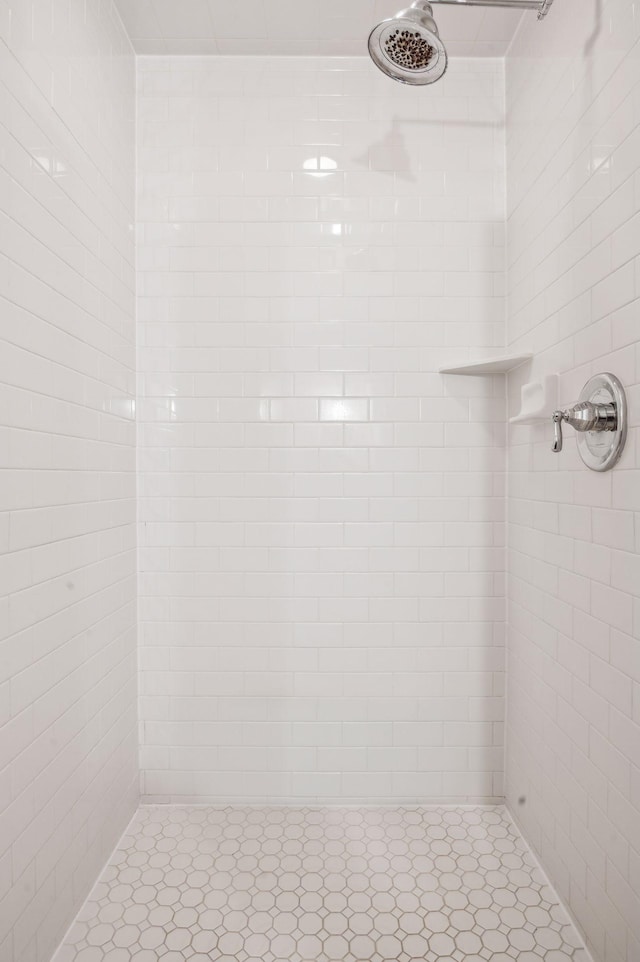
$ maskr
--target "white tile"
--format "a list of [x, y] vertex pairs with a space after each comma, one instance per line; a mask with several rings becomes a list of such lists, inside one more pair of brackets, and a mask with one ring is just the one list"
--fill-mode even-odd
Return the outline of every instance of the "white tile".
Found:
[[135, 348], [134, 167], [135, 66], [131, 46], [112, 7], [34, 3], [26, 21], [21, 6], [12, 10], [11, 32], [4, 37], [2, 123], [8, 128], [3, 166], [13, 183], [10, 192], [1, 187], [3, 218], [0, 287], [4, 305], [0, 377], [5, 429], [2, 436], [6, 477], [0, 485], [0, 549], [3, 553], [0, 627], [3, 643], [0, 723], [2, 841], [0, 863], [0, 954], [17, 962], [47, 962], [134, 811], [138, 796], [136, 702]]
[[[303, 779], [289, 756], [289, 783], [308, 799], [319, 793], [343, 798], [357, 793], [348, 762], [370, 777], [369, 790], [390, 799], [405, 789], [373, 755], [368, 773], [367, 749], [381, 748], [379, 726], [417, 716], [417, 700], [442, 695], [442, 670], [467, 666], [464, 646], [451, 656], [441, 647], [416, 672], [422, 597], [428, 602], [444, 594], [441, 563], [454, 575], [448, 586], [461, 603], [428, 611], [430, 625], [460, 612], [470, 593], [493, 591], [493, 578], [469, 566], [468, 550], [477, 530], [465, 527], [471, 499], [494, 493], [493, 466], [483, 465], [483, 480], [460, 487], [467, 462], [450, 462], [452, 497], [444, 501], [444, 423], [461, 418], [478, 424], [494, 416], [486, 405], [469, 414], [470, 382], [445, 404], [435, 359], [424, 364], [416, 347], [442, 345], [443, 328], [420, 322], [420, 301], [406, 289], [407, 258], [393, 256], [393, 231], [414, 226], [412, 199], [444, 182], [441, 174], [404, 181], [381, 171], [366, 172], [355, 156], [393, 116], [393, 102], [369, 89], [370, 68], [366, 61], [343, 62], [290, 60], [182, 61], [140, 62], [140, 85], [146, 97], [168, 98], [168, 110], [138, 129], [143, 184], [152, 182], [159, 213], [141, 210], [143, 236], [153, 239], [153, 256], [141, 262], [141, 278], [169, 323], [157, 328], [153, 314], [140, 313], [141, 367], [155, 378], [141, 380], [142, 500], [142, 618], [145, 626], [169, 617], [184, 625], [199, 618], [204, 643], [224, 654], [224, 666], [173, 640], [185, 676], [182, 695], [169, 693], [172, 681], [148, 659], [141, 669], [172, 701], [173, 718], [215, 720], [225, 683], [234, 719], [269, 719], [359, 721], [357, 752], [330, 754], [341, 739], [339, 725], [318, 724], [291, 732], [294, 744], [314, 750], [346, 776], [315, 778], [310, 762]], [[450, 236], [448, 248], [466, 264], [469, 245], [489, 244], [493, 269], [502, 269], [503, 246], [493, 244], [493, 221], [483, 229]], [[159, 415], [182, 430], [172, 441], [172, 469], [144, 455], [159, 440], [146, 430]], [[161, 225], [163, 200], [183, 204], [194, 242], [179, 245]], [[175, 152], [181, 137], [174, 115], [185, 129], [195, 127], [211, 155], [200, 154], [192, 192], [187, 189], [194, 155]], [[460, 520], [460, 548], [445, 549], [422, 568], [418, 547], [442, 545], [442, 517]], [[195, 280], [178, 295], [164, 285], [162, 250], [179, 250], [179, 273]], [[175, 172], [163, 179], [144, 167], [158, 142], [173, 150]], [[286, 137], [265, 126], [252, 132], [255, 151], [247, 151], [243, 117], [257, 125], [262, 114], [287, 125]], [[347, 34], [362, 13], [336, 5], [323, 16]], [[298, 30], [284, 2], [269, 10], [266, 29]], [[236, 19], [211, 2], [210, 16], [229, 37], [241, 40]], [[268, 793], [266, 768], [248, 763], [245, 789]], [[479, 68], [499, 112], [501, 91], [492, 63]], [[173, 522], [154, 549], [148, 520], [167, 517]], [[178, 553], [191, 539], [192, 524], [196, 542], [209, 549], [222, 547], [225, 555]], [[346, 170], [338, 204], [330, 166], [323, 170], [324, 156]], [[484, 694], [481, 675], [466, 675], [463, 699]], [[370, 201], [379, 195], [402, 204], [371, 218]], [[243, 96], [247, 73], [263, 83], [260, 99]], [[460, 76], [455, 94], [480, 100], [469, 77]], [[435, 240], [417, 231], [404, 241], [416, 252]], [[411, 157], [420, 155], [420, 130], [406, 126]], [[393, 643], [394, 633], [415, 631], [405, 656]], [[441, 292], [441, 276], [419, 281], [426, 296]], [[462, 197], [477, 191], [479, 180], [469, 177], [456, 182]], [[220, 200], [225, 225], [241, 221], [241, 231], [220, 231], [215, 201]], [[203, 784], [221, 770], [215, 755], [201, 773]], [[159, 337], [177, 348], [162, 355], [154, 352]], [[434, 465], [420, 464], [423, 444], [433, 451]], [[167, 771], [166, 795], [176, 798], [174, 773]], [[460, 313], [468, 317], [470, 296], [459, 291]], [[244, 208], [237, 193], [251, 194], [258, 205]], [[425, 397], [439, 398], [427, 419]], [[153, 769], [154, 790], [161, 785], [162, 771]], [[145, 697], [142, 714], [159, 708]], [[470, 573], [468, 582], [454, 582], [456, 572]], [[418, 103], [410, 100], [405, 108], [419, 117]], [[196, 426], [193, 436], [181, 432], [187, 421]], [[497, 538], [489, 521], [485, 531], [492, 544]], [[170, 565], [172, 581], [157, 578]], [[187, 573], [196, 573], [195, 598]], [[211, 111], [209, 92], [215, 92], [217, 110]], [[266, 25], [258, 6], [256, 28]], [[234, 572], [222, 581], [215, 572]], [[439, 299], [429, 309], [447, 308]], [[247, 738], [261, 738], [258, 727]]]
[[[638, 483], [633, 446], [609, 476], [589, 472], [578, 458], [571, 432], [561, 456], [550, 454], [550, 428], [542, 426], [514, 430], [511, 436], [509, 482], [511, 600], [509, 648], [506, 799], [545, 862], [569, 909], [587, 934], [594, 959], [633, 959], [639, 903], [632, 889], [629, 842], [640, 799], [633, 797], [630, 775], [637, 725], [633, 720], [633, 688], [637, 674], [634, 611], [637, 576], [635, 523]], [[631, 402], [631, 437], [635, 432], [636, 355], [638, 290], [634, 262], [638, 198], [634, 184], [638, 163], [635, 121], [630, 112], [633, 99], [636, 29], [631, 27], [632, 3], [616, 0], [608, 5], [609, 28], [605, 35], [586, 23], [579, 38], [573, 18], [557, 6], [541, 25], [525, 18], [506, 59], [507, 96], [508, 278], [507, 344], [515, 350], [526, 346], [536, 354], [531, 372], [516, 372], [509, 380], [509, 408], [516, 412], [523, 382], [548, 374], [560, 374], [560, 404], [573, 402], [589, 376], [610, 369], [624, 380]], [[562, 539], [543, 544], [556, 529]]]
[[[512, 947], [561, 962], [586, 958], [580, 939], [528, 848], [502, 808], [390, 808], [241, 808], [229, 807], [142, 807], [54, 960], [84, 960], [107, 950], [164, 954], [186, 948], [202, 955], [218, 951], [255, 957], [303, 958], [400, 957], [428, 958], [444, 951], [491, 954]], [[386, 792], [384, 776], [360, 773], [343, 775], [347, 792]], [[300, 789], [330, 786], [340, 774], [298, 775]], [[268, 883], [243, 852], [248, 843], [259, 866], [268, 863]], [[361, 837], [370, 839], [360, 855], [345, 862], [342, 850], [361, 846]], [[166, 852], [176, 847], [181, 851], [179, 869], [167, 862]], [[326, 760], [341, 765], [344, 756], [326, 748]], [[475, 883], [468, 899], [461, 894], [470, 879]], [[246, 887], [234, 894], [229, 878]], [[406, 774], [397, 773], [398, 784], [408, 784]], [[316, 851], [320, 839], [326, 839], [325, 851]], [[223, 847], [221, 852], [211, 845], [212, 837]], [[478, 888], [477, 879], [486, 878], [486, 888]]]

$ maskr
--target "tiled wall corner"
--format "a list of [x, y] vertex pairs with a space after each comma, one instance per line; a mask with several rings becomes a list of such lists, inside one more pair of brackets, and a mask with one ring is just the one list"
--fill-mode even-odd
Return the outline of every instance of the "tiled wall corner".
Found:
[[137, 800], [135, 471], [134, 180], [134, 57], [112, 3], [14, 2], [0, 1], [0, 477], [0, 750], [8, 764], [0, 772], [0, 958], [5, 962], [47, 962], [133, 812]]
[[380, 801], [495, 798], [502, 793], [504, 379], [441, 377], [438, 366], [502, 344], [504, 245], [503, 63], [454, 60], [444, 81], [428, 91], [404, 88], [379, 74], [367, 59], [229, 58], [141, 58], [139, 62], [139, 247], [141, 696], [143, 797], [156, 800]]
[[640, 31], [637, 5], [629, 0], [555, 2], [546, 22], [523, 24], [507, 59], [508, 277], [508, 340], [511, 346], [534, 351], [535, 363], [510, 378], [510, 413], [517, 411], [523, 381], [559, 373], [561, 405], [573, 403], [590, 375], [609, 370], [620, 377], [629, 393], [631, 428], [626, 452], [613, 473], [593, 474], [579, 461], [571, 429], [561, 456], [551, 453], [551, 425], [513, 427], [509, 452], [509, 600], [507, 767], [507, 796], [511, 808], [587, 937], [596, 962], [636, 962], [640, 957], [640, 432]]

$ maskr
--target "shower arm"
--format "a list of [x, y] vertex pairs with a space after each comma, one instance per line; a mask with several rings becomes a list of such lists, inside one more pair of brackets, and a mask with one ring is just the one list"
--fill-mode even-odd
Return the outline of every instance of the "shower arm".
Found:
[[526, 10], [538, 10], [538, 19], [543, 19], [547, 14], [554, 0], [429, 0], [430, 3], [437, 4], [445, 4], [465, 6], [499, 7]]

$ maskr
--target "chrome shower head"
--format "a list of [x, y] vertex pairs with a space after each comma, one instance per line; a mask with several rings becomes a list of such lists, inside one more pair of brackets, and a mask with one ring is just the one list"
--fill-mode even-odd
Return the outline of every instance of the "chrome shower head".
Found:
[[384, 21], [374, 28], [369, 37], [369, 54], [379, 69], [394, 80], [411, 85], [425, 85], [440, 80], [447, 68], [447, 53], [438, 33], [438, 29], [432, 14], [432, 5], [426, 0], [414, 0], [410, 7], [399, 12], [392, 18]]

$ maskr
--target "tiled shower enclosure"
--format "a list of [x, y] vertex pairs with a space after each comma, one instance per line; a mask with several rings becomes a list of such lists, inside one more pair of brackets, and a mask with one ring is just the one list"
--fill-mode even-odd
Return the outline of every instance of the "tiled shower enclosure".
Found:
[[[0, 962], [640, 962], [640, 165], [640, 16], [636, 0], [556, 0], [541, 23], [533, 12], [433, 3], [450, 62], [446, 76], [428, 87], [401, 86], [378, 71], [365, 53], [370, 28], [403, 4], [393, 0], [0, 0]], [[623, 382], [629, 406], [628, 444], [614, 471], [588, 471], [567, 426], [563, 451], [552, 453], [551, 410], [574, 404], [589, 377], [608, 370]], [[525, 388], [555, 385], [537, 421], [516, 422]], [[441, 370], [490, 357], [503, 373], [449, 374]]]

